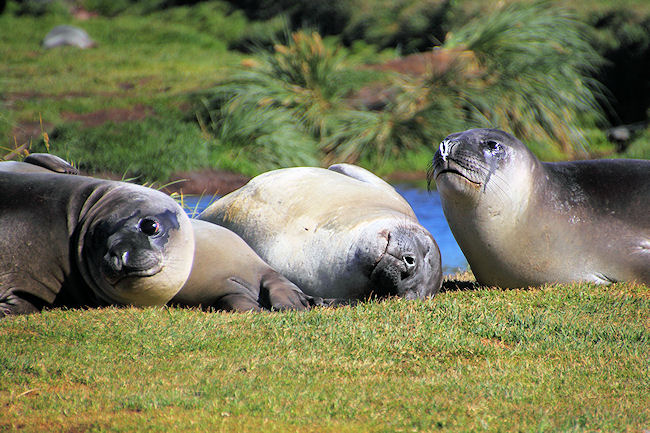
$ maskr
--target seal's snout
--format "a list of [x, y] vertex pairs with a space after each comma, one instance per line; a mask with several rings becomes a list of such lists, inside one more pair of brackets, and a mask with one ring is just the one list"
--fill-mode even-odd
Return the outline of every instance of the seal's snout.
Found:
[[375, 289], [374, 294], [381, 296], [399, 296], [408, 299], [417, 299], [426, 297], [436, 293], [439, 289], [441, 280], [440, 257], [437, 245], [428, 232], [416, 230], [412, 227], [403, 227], [392, 231], [388, 237], [388, 244], [385, 252], [375, 267], [371, 275], [371, 280]]
[[447, 137], [440, 143], [438, 151], [439, 156], [443, 161], [447, 161], [447, 159], [455, 146], [461, 142], [453, 136], [451, 135]]
[[110, 246], [104, 258], [106, 273], [110, 276], [112, 280], [118, 280], [123, 277], [132, 276], [149, 276], [158, 273], [162, 268], [162, 256], [159, 251], [140, 245], [135, 245], [131, 242], [119, 242]]

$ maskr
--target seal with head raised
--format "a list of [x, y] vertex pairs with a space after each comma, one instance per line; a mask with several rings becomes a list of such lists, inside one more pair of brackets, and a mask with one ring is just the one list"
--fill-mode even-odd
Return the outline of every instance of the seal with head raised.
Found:
[[412, 299], [435, 295], [441, 285], [441, 266], [439, 249], [431, 234], [419, 224], [410, 206], [389, 184], [362, 168], [345, 164], [340, 164], [326, 169], [311, 167], [300, 167], [276, 170], [257, 176], [243, 187], [221, 198], [206, 209], [198, 218], [226, 227], [239, 235], [271, 266], [301, 288], [307, 294], [324, 298], [361, 299], [371, 295], [384, 296], [394, 295]]
[[429, 173], [429, 182], [435, 181], [449, 226], [479, 283], [503, 287], [521, 287], [578, 281], [605, 283], [620, 281], [635, 281], [650, 285], [650, 160], [594, 160], [550, 163], [539, 161], [525, 145], [510, 134], [494, 129], [474, 129], [449, 135], [440, 145]]
[[[0, 163], [0, 315], [35, 312], [46, 306], [162, 305], [171, 299], [185, 283], [190, 273], [194, 248], [193, 232], [188, 217], [174, 200], [161, 192], [133, 184], [53, 173], [46, 167], [53, 163], [55, 167], [61, 162], [50, 158], [41, 168], [31, 163]], [[23, 171], [15, 164], [23, 164]]]

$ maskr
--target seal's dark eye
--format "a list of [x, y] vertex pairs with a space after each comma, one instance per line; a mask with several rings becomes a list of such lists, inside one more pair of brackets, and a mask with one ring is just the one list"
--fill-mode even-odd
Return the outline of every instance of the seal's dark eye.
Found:
[[497, 154], [502, 152], [503, 148], [501, 144], [493, 140], [489, 140], [485, 143], [489, 151], [493, 154]]
[[139, 223], [139, 228], [141, 232], [148, 236], [154, 236], [160, 232], [160, 223], [156, 220], [152, 218], [143, 218]]

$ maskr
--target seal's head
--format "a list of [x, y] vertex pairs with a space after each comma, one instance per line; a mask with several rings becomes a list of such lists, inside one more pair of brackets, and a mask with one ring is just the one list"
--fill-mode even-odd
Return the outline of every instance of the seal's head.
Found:
[[380, 255], [370, 254], [373, 259], [371, 266], [370, 278], [372, 294], [380, 297], [391, 296], [398, 296], [407, 299], [422, 299], [426, 297], [433, 296], [439, 291], [442, 282], [441, 259], [439, 249], [433, 237], [428, 231], [418, 224], [405, 222], [388, 229], [383, 229], [377, 233], [378, 248], [372, 250], [379, 251]]
[[162, 305], [171, 299], [180, 289], [188, 278], [191, 269], [194, 246], [193, 232], [188, 217], [173, 199], [160, 192], [134, 185], [123, 184], [104, 194], [89, 210], [85, 217], [83, 241], [79, 243], [79, 259], [82, 272], [99, 298], [109, 303], [140, 305]]
[[516, 197], [518, 202], [532, 186], [533, 173], [539, 162], [523, 143], [508, 133], [495, 129], [473, 129], [448, 135], [441, 143], [434, 157], [428, 175], [429, 186], [434, 179], [442, 198], [471, 201], [475, 204], [490, 196], [491, 206], [495, 205], [493, 197], [499, 202], [513, 202], [512, 197]]

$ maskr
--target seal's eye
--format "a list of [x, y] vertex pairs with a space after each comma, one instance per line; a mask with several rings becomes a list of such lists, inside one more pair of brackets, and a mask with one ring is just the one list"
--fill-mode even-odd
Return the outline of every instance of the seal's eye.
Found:
[[416, 261], [414, 257], [410, 255], [405, 255], [403, 258], [403, 259], [405, 263], [408, 268], [415, 266]]
[[148, 236], [154, 236], [160, 232], [160, 223], [156, 220], [152, 218], [144, 218], [140, 220], [139, 225], [138, 226], [141, 232]]
[[489, 140], [485, 143], [487, 147], [487, 148], [491, 153], [496, 155], [497, 154], [501, 153], [503, 150], [503, 146], [499, 143], [493, 140]]

